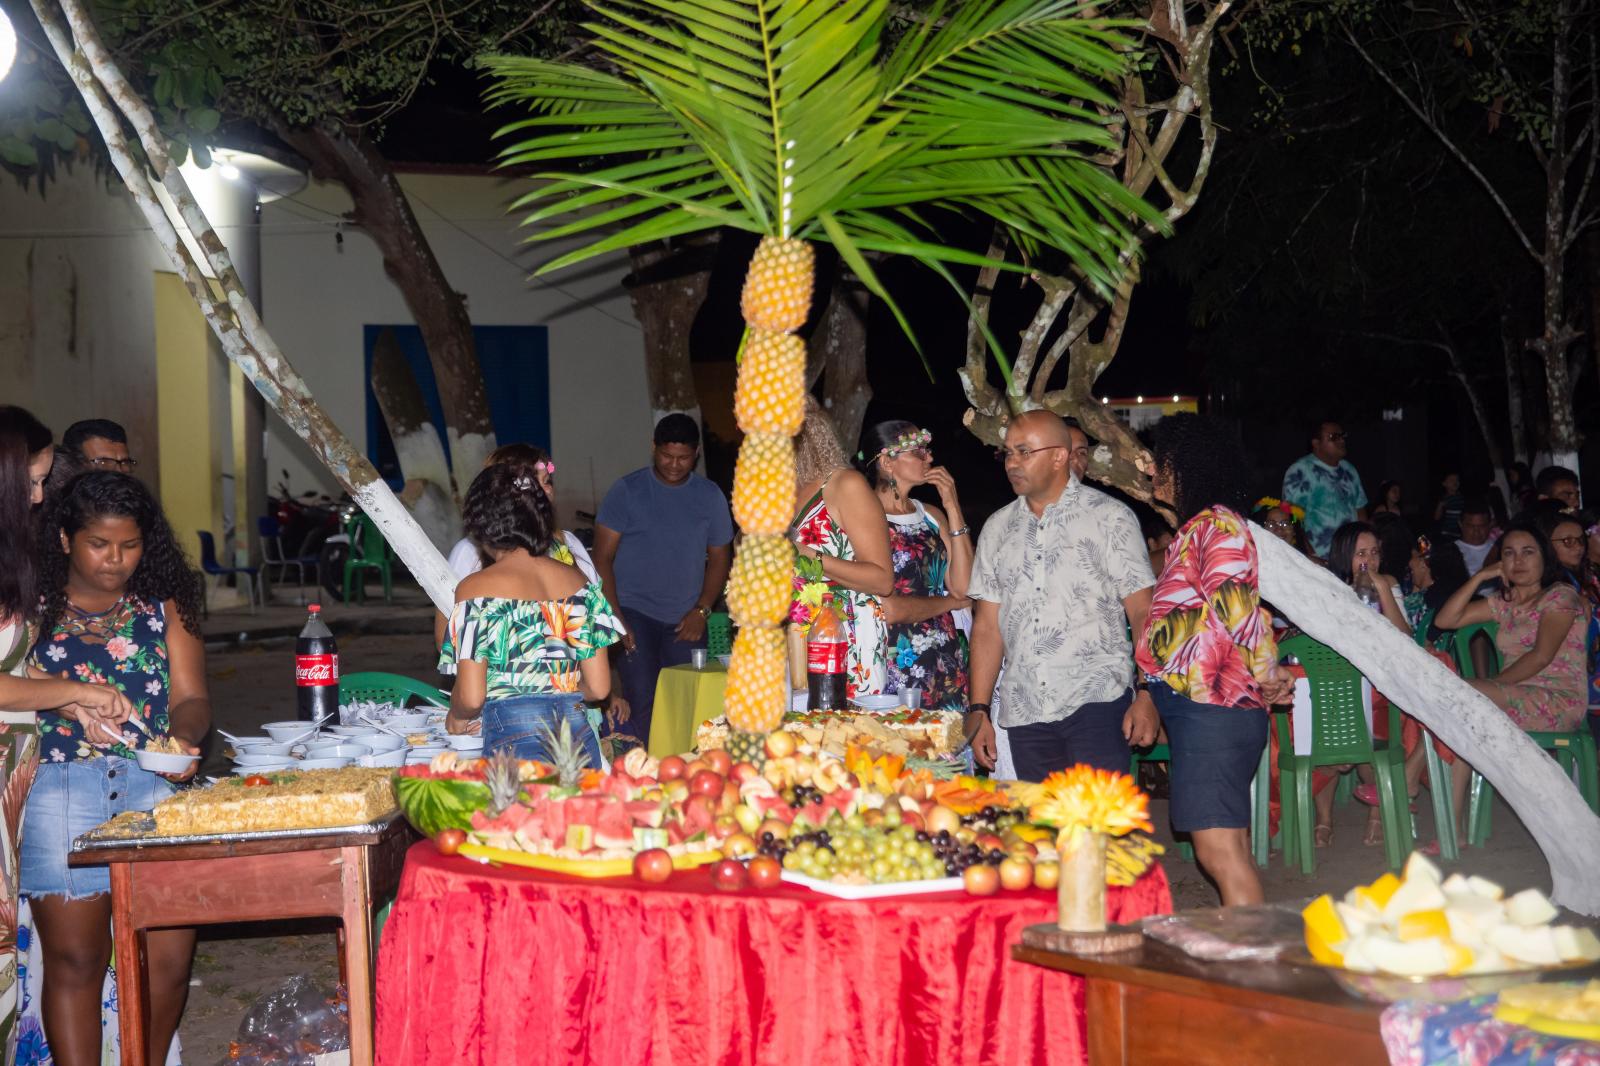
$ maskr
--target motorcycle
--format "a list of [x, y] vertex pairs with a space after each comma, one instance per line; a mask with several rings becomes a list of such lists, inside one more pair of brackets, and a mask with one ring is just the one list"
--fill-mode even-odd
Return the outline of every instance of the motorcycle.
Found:
[[279, 525], [280, 541], [291, 558], [317, 557], [317, 584], [337, 602], [343, 599], [343, 568], [350, 551], [350, 538], [344, 531], [349, 519], [357, 509], [347, 495], [338, 500], [316, 490], [295, 494], [288, 487], [289, 472], [285, 469], [273, 495], [269, 499], [269, 506]]

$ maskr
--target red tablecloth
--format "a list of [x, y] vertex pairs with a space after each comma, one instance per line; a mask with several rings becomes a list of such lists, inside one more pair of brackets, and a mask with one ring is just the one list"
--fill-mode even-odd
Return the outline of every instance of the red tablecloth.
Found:
[[[630, 878], [593, 881], [517, 868], [493, 868], [442, 855], [426, 840], [411, 849], [393, 912], [383, 931], [377, 978], [377, 1061], [380, 1066], [555, 1064], [773, 1063], [785, 1066], [991, 1063], [1076, 1064], [1086, 1061], [1082, 980], [1009, 959], [1025, 925], [1055, 920], [1055, 893], [1033, 890], [979, 899], [958, 893], [847, 902], [786, 885], [767, 892], [722, 893], [712, 888], [707, 869], [678, 873], [665, 885], [649, 886]], [[1132, 888], [1109, 890], [1109, 917], [1118, 923], [1172, 910], [1168, 883], [1159, 865]]]

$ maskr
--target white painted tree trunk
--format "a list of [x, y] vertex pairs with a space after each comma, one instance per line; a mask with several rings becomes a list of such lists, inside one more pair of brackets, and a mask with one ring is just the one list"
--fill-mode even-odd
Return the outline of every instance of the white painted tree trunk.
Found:
[[[322, 410], [266, 330], [249, 298], [227, 251], [169, 155], [152, 113], [112, 60], [82, 0], [62, 0], [59, 13], [44, 0], [33, 0], [33, 8], [48, 39], [84, 100], [116, 168], [167, 257], [191, 293], [230, 360], [237, 364], [266, 401], [313, 450], [373, 521], [439, 609], [447, 613], [453, 607], [456, 578], [444, 558], [373, 468]], [[150, 182], [145, 164], [136, 159], [124, 132], [123, 115], [135, 131], [146, 160], [170, 198], [171, 207], [163, 205]], [[210, 274], [205, 272], [190, 248], [196, 248]]]
[[1259, 553], [1261, 595], [1309, 635], [1340, 652], [1398, 706], [1415, 717], [1489, 780], [1526, 825], [1550, 864], [1554, 901], [1579, 913], [1600, 916], [1600, 819], [1588, 808], [1572, 781], [1505, 713], [1398, 630], [1379, 619], [1340, 581], [1255, 523], [1250, 524]]

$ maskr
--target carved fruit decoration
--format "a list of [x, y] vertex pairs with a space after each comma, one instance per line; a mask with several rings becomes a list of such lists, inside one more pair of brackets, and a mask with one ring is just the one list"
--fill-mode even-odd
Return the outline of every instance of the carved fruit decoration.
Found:
[[741, 628], [733, 649], [726, 694], [726, 709], [731, 726], [747, 733], [765, 733], [779, 727], [788, 703], [782, 626], [789, 608], [793, 551], [786, 538], [796, 489], [792, 439], [803, 419], [805, 347], [795, 333], [807, 319], [814, 288], [814, 252], [804, 240], [764, 236], [749, 265], [740, 303], [749, 330], [735, 391], [735, 414], [745, 437], [737, 460], [732, 500], [733, 514], [743, 533], [729, 580], [727, 598], [733, 621]]

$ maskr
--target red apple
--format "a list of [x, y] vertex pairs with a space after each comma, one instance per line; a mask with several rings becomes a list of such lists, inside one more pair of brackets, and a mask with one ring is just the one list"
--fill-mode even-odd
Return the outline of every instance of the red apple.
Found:
[[975, 842], [984, 852], [995, 850], [1005, 851], [1005, 845], [1000, 837], [992, 833], [985, 833], [977, 836]]
[[666, 881], [673, 872], [673, 857], [664, 849], [656, 848], [639, 852], [634, 859], [634, 872], [644, 882], [658, 883]]
[[663, 782], [677, 779], [685, 776], [687, 764], [681, 756], [671, 755], [660, 760], [658, 771], [658, 779]]
[[964, 889], [970, 894], [984, 896], [996, 894], [1000, 886], [1000, 877], [997, 869], [984, 862], [967, 867], [963, 872]]
[[952, 809], [941, 805], [934, 805], [928, 812], [925, 818], [926, 830], [931, 833], [946, 831], [954, 834], [962, 828], [959, 814]]
[[760, 772], [753, 764], [746, 762], [740, 762], [732, 765], [729, 772], [733, 780], [741, 785], [760, 776]]
[[925, 821], [922, 815], [916, 811], [902, 810], [902, 825], [907, 825], [920, 832], [925, 830]]
[[688, 783], [680, 777], [663, 783], [663, 793], [668, 800], [675, 804], [681, 804], [689, 797]]
[[1018, 891], [1032, 887], [1034, 876], [1031, 863], [1023, 859], [1015, 858], [1006, 858], [999, 864], [998, 871], [1000, 881], [1003, 887], [1009, 890]]
[[1046, 861], [1033, 864], [1034, 886], [1041, 889], [1052, 890], [1058, 888], [1059, 878], [1059, 864], [1054, 861]]
[[466, 834], [461, 828], [443, 828], [434, 839], [440, 853], [448, 856], [457, 854], [462, 844], [466, 842]]
[[753, 888], [764, 890], [777, 887], [781, 882], [782, 866], [778, 860], [770, 856], [758, 856], [750, 861], [748, 868], [748, 878]]
[[691, 794], [718, 798], [723, 794], [725, 785], [725, 778], [715, 771], [708, 769], [703, 769], [689, 776], [689, 786]]
[[712, 865], [711, 877], [713, 885], [720, 890], [735, 891], [742, 889], [747, 881], [747, 874], [743, 864], [733, 859], [724, 859]]
[[720, 749], [711, 749], [701, 754], [700, 759], [706, 763], [707, 767], [725, 776], [730, 772], [733, 764], [732, 758], [726, 750]]
[[703, 758], [697, 758], [690, 761], [687, 765], [685, 771], [685, 778], [692, 779], [697, 773], [710, 768]]
[[730, 815], [717, 816], [707, 835], [714, 841], [722, 841], [741, 831], [737, 820]]
[[758, 839], [766, 833], [771, 832], [775, 839], [786, 839], [789, 833], [789, 825], [781, 820], [774, 818], [768, 818], [759, 825], [756, 835]]
[[741, 832], [734, 832], [725, 839], [722, 844], [722, 851], [725, 857], [732, 859], [747, 857], [755, 854], [757, 847], [755, 839], [748, 834]]

